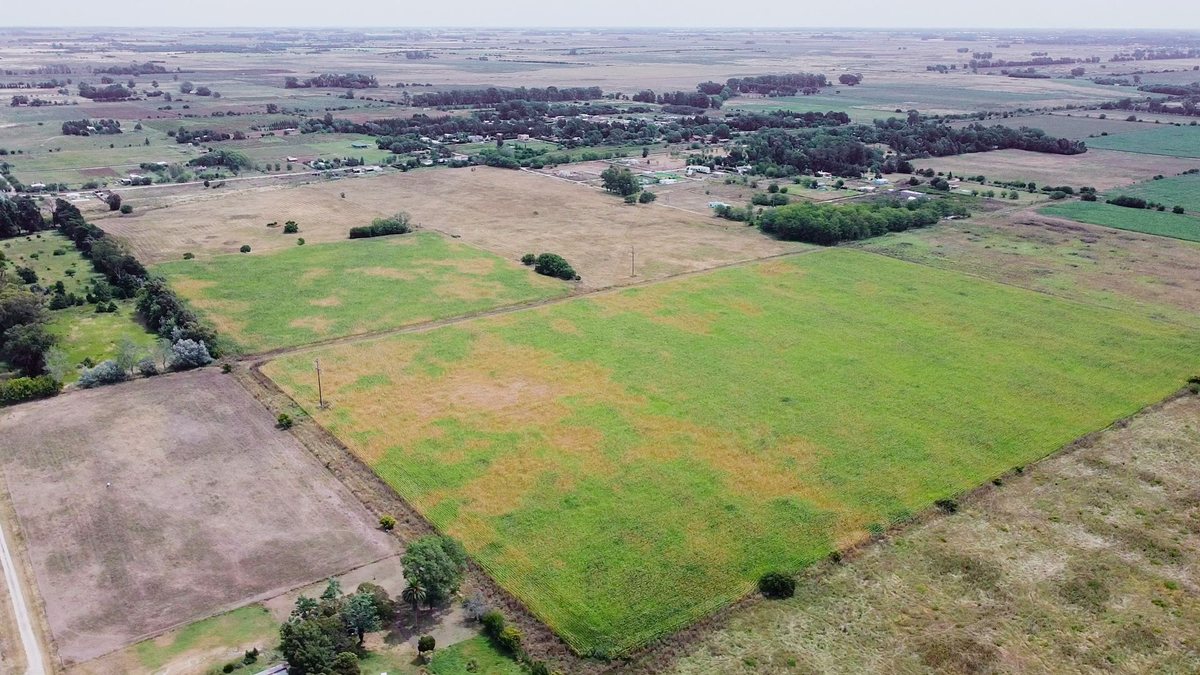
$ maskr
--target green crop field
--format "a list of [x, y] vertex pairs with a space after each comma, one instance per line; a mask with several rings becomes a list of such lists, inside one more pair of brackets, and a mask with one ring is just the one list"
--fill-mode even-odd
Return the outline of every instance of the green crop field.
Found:
[[1168, 177], [1158, 180], [1152, 180], [1119, 189], [1109, 191], [1109, 196], [1124, 195], [1138, 197], [1165, 205], [1169, 209], [1176, 205], [1182, 206], [1192, 215], [1200, 214], [1200, 173]]
[[[946, 498], [1036, 459], [1177, 389], [1200, 362], [1200, 346], [1189, 329], [1133, 311], [1114, 311], [859, 251], [834, 249], [670, 281], [423, 332], [333, 346], [267, 363], [263, 370], [438, 528], [460, 539], [485, 569], [576, 649], [589, 654], [620, 654], [683, 626], [750, 592], [759, 576], [769, 570], [795, 571]], [[332, 407], [318, 410], [312, 357], [325, 365], [324, 392]]]
[[1097, 148], [1126, 151], [1145, 154], [1200, 158], [1200, 127], [1162, 125], [1142, 131], [1087, 139], [1087, 146]]
[[1138, 232], [1193, 241], [1200, 241], [1200, 219], [1187, 214], [1175, 214], [1170, 211], [1160, 212], [1156, 210], [1126, 208], [1098, 202], [1067, 202], [1041, 208], [1040, 212], [1047, 215], [1062, 217], [1082, 222]]
[[[140, 346], [149, 347], [156, 338], [136, 321], [133, 300], [116, 300], [118, 312], [95, 314], [95, 305], [89, 304], [50, 311], [49, 331], [59, 337], [57, 346], [66, 352], [70, 363], [77, 365], [87, 359], [97, 363], [114, 356], [121, 338], [128, 337]], [[44, 288], [54, 286], [57, 281], [63, 281], [65, 291], [81, 297], [89, 294], [93, 280], [103, 278], [95, 273], [90, 262], [79, 253], [70, 240], [55, 231], [46, 231], [33, 236], [16, 237], [0, 241], [0, 251], [4, 256], [6, 273], [12, 276], [16, 267], [29, 267], [38, 274], [38, 285]], [[77, 372], [73, 371], [66, 376], [67, 383], [77, 379]]]
[[429, 232], [406, 235], [302, 246], [271, 254], [232, 254], [209, 259], [169, 262], [155, 268], [166, 275], [175, 289], [215, 323], [220, 332], [246, 351], [260, 351], [453, 316], [503, 305], [567, 294], [570, 285], [538, 275], [516, 263]]

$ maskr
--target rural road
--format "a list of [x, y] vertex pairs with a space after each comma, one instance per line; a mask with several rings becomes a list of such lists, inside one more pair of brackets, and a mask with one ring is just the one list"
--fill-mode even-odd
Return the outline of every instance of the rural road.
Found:
[[13, 607], [13, 611], [18, 627], [23, 650], [26, 657], [27, 667], [25, 671], [26, 675], [45, 675], [45, 658], [33, 626], [33, 619], [29, 610], [15, 562], [10, 550], [8, 533], [0, 521], [0, 558]]

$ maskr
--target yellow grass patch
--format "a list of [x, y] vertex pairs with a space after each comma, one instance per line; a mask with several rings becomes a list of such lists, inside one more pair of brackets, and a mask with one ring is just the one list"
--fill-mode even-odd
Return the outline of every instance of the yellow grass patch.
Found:
[[313, 316], [299, 318], [289, 322], [289, 326], [311, 330], [319, 335], [327, 334], [334, 323], [325, 317]]
[[326, 296], [328, 297], [312, 300], [311, 300], [309, 304], [319, 307], [333, 307], [341, 304], [341, 299], [337, 296]]
[[347, 274], [360, 274], [406, 281], [418, 278], [418, 273], [411, 270], [403, 270], [385, 267], [370, 267], [368, 268], [352, 268], [347, 270]]

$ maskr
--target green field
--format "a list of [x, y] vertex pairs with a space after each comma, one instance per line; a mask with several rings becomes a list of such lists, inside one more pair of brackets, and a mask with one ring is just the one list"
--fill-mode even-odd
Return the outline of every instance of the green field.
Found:
[[232, 611], [192, 623], [177, 631], [168, 634], [167, 638], [151, 639], [136, 644], [131, 648], [145, 671], [156, 671], [186, 652], [194, 650], [198, 651], [240, 644], [258, 638], [262, 641], [260, 648], [264, 649], [278, 641], [278, 623], [262, 605], [253, 604]]
[[1160, 212], [1155, 210], [1126, 208], [1099, 202], [1067, 202], [1041, 208], [1040, 212], [1047, 215], [1062, 217], [1082, 222], [1138, 232], [1193, 241], [1200, 241], [1200, 219], [1188, 214], [1175, 214], [1170, 211]]
[[[334, 346], [269, 362], [264, 371], [441, 530], [459, 538], [490, 574], [581, 653], [619, 654], [683, 626], [748, 593], [762, 572], [775, 569], [792, 572], [951, 496], [1041, 457], [1174, 391], [1198, 365], [1200, 347], [1189, 330], [1139, 314], [1109, 310], [858, 251], [833, 249], [772, 262], [734, 268], [420, 333]], [[325, 365], [324, 392], [332, 407], [320, 411], [311, 364], [315, 356]]]
[[[136, 320], [133, 300], [116, 300], [118, 312], [97, 314], [94, 305], [89, 304], [51, 311], [49, 329], [59, 337], [58, 347], [66, 352], [70, 363], [78, 365], [86, 358], [98, 363], [116, 354], [117, 345], [123, 337], [128, 337], [141, 346], [149, 347], [156, 337], [144, 329]], [[0, 251], [8, 261], [7, 273], [11, 276], [15, 267], [31, 267], [38, 275], [38, 285], [44, 288], [53, 286], [56, 281], [63, 281], [66, 292], [82, 296], [88, 293], [93, 280], [102, 278], [93, 269], [91, 263], [80, 254], [70, 240], [55, 231], [46, 231], [33, 236], [22, 236], [0, 241]], [[68, 383], [77, 379], [77, 372], [70, 372], [65, 379]]]
[[1145, 154], [1200, 158], [1200, 127], [1163, 125], [1141, 131], [1088, 139], [1087, 143], [1088, 147], [1132, 152]]
[[528, 672], [512, 658], [496, 649], [486, 637], [480, 636], [436, 650], [428, 665], [419, 665], [410, 653], [396, 654], [385, 652], [372, 652], [360, 661], [360, 672], [364, 675], [378, 675], [385, 672], [394, 675], [467, 675], [474, 673], [493, 675], [519, 675]]
[[218, 330], [243, 350], [255, 352], [438, 319], [504, 305], [567, 294], [568, 284], [537, 275], [516, 263], [428, 232], [406, 235], [302, 246], [271, 254], [234, 254], [202, 260], [168, 262], [155, 268], [168, 277], [174, 288], [217, 325]]
[[1200, 173], [1168, 177], [1158, 180], [1152, 180], [1109, 191], [1108, 196], [1127, 195], [1141, 198], [1165, 205], [1169, 209], [1176, 205], [1182, 206], [1193, 216], [1200, 214]]

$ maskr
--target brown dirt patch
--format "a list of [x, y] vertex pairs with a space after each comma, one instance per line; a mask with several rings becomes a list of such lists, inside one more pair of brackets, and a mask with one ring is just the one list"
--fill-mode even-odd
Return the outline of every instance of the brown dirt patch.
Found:
[[1154, 175], [1161, 174], [1169, 175], [1200, 166], [1200, 160], [1168, 157], [1090, 148], [1086, 153], [1075, 155], [1056, 155], [1017, 150], [1004, 150], [925, 159], [913, 162], [917, 168], [932, 168], [938, 171], [951, 171], [956, 175], [984, 175], [990, 180], [1008, 180], [1033, 181], [1039, 185], [1052, 185], [1089, 186], [1105, 190], [1145, 180]]
[[87, 660], [175, 626], [348, 569], [394, 552], [389, 538], [377, 531], [368, 512], [287, 433], [276, 430], [270, 415], [230, 377], [210, 369], [67, 394], [52, 400], [24, 405], [0, 413], [0, 433], [6, 440], [2, 464], [60, 655], [65, 664]]
[[[578, 270], [585, 288], [600, 288], [804, 249], [804, 245], [774, 241], [745, 226], [716, 219], [705, 210], [694, 213], [660, 204], [632, 206], [590, 187], [532, 172], [477, 167], [382, 174], [285, 187], [257, 187], [235, 192], [186, 194], [158, 199], [161, 208], [139, 209], [140, 219], [98, 218], [96, 224], [127, 241], [141, 260], [149, 264], [177, 259], [190, 250], [198, 256], [236, 252], [243, 243], [260, 252], [295, 246], [294, 238], [264, 227], [265, 222], [296, 220], [308, 244], [345, 240], [349, 228], [401, 210], [409, 212], [416, 223], [514, 260], [526, 253], [557, 252]], [[630, 271], [631, 250], [636, 256], [636, 277]]]

